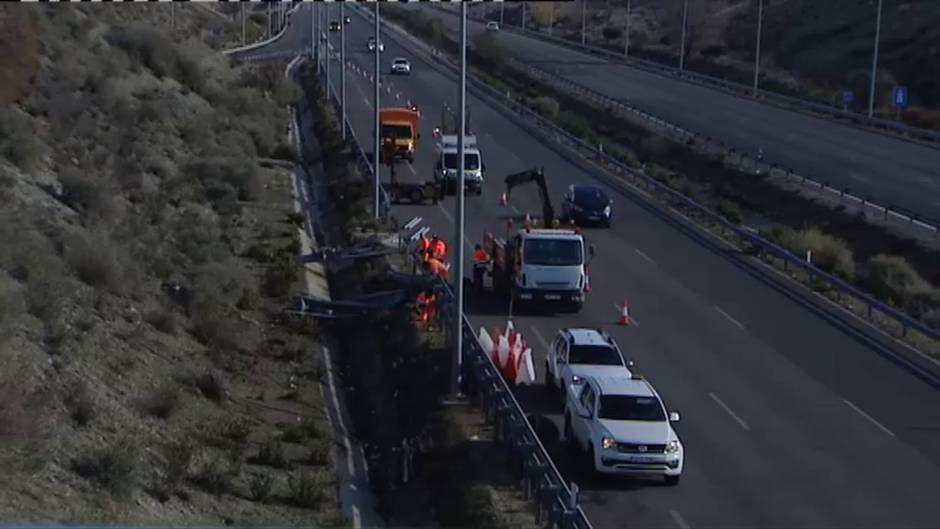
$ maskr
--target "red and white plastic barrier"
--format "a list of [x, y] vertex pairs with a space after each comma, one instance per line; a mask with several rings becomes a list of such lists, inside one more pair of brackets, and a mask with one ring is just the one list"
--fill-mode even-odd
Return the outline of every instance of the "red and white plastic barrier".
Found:
[[485, 351], [489, 351], [493, 362], [507, 382], [519, 385], [531, 385], [535, 380], [535, 373], [531, 347], [527, 345], [521, 333], [515, 330], [510, 320], [507, 324], [505, 334], [495, 327], [490, 333], [484, 327], [480, 327], [479, 340]]

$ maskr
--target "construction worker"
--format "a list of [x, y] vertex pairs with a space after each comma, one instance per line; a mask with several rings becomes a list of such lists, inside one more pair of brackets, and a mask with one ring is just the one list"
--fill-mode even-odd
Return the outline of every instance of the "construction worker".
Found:
[[483, 250], [482, 245], [476, 243], [473, 258], [473, 275], [474, 289], [478, 292], [482, 291], [484, 286], [484, 279], [490, 259], [487, 253]]
[[435, 236], [432, 242], [431, 247], [432, 257], [439, 260], [443, 261], [447, 254], [447, 246], [445, 242], [439, 237]]
[[428, 322], [436, 313], [436, 297], [432, 290], [428, 289], [419, 293], [416, 299], [415, 312], [417, 320], [423, 323]]
[[418, 243], [418, 250], [422, 258], [428, 251], [430, 247], [430, 242], [424, 233], [422, 233], [419, 238]]
[[425, 262], [425, 270], [431, 274], [436, 276], [444, 281], [448, 281], [448, 271], [443, 261], [430, 256]]

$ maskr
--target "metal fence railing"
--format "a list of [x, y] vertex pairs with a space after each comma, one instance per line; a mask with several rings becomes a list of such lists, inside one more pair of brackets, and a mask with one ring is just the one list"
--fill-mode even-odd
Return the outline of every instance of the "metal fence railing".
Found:
[[[824, 114], [847, 120], [855, 124], [902, 134], [914, 139], [931, 142], [940, 142], [940, 132], [910, 126], [883, 118], [869, 118], [868, 116], [823, 103], [786, 95], [762, 89], [754, 91], [752, 86], [686, 70], [680, 70], [676, 67], [634, 57], [626, 57], [622, 54], [605, 48], [581, 44], [564, 38], [546, 34], [542, 32], [510, 26], [503, 26], [503, 29], [525, 36], [560, 45], [585, 53], [659, 74], [679, 78], [686, 81], [727, 91], [744, 97], [755, 98], [781, 105], [799, 108], [806, 111]], [[479, 16], [467, 17], [482, 23], [487, 20]], [[435, 5], [436, 9], [453, 15], [454, 12]]]
[[[762, 237], [753, 231], [731, 222], [718, 213], [695, 201], [651, 176], [630, 167], [566, 131], [522, 104], [509, 98], [472, 73], [467, 72], [468, 87], [479, 97], [487, 99], [496, 105], [511, 110], [507, 115], [522, 127], [551, 144], [567, 146], [583, 158], [589, 159], [605, 171], [595, 171], [596, 175], [617, 186], [621, 186], [630, 181], [634, 183], [641, 182], [658, 196], [666, 198], [673, 204], [680, 205], [694, 216], [708, 221], [722, 230], [732, 234], [743, 244], [751, 245], [764, 255], [779, 258], [787, 269], [800, 270], [815, 280], [827, 283], [837, 294], [855, 300], [866, 309], [867, 316], [871, 320], [874, 310], [900, 325], [901, 335], [906, 337], [910, 329], [933, 341], [940, 341], [940, 332], [900, 310], [880, 301], [786, 249]], [[451, 60], [440, 55], [426, 54], [424, 59], [430, 66], [446, 69], [449, 76], [456, 76], [459, 72], [457, 65]], [[415, 37], [396, 32], [401, 30], [391, 24], [386, 26], [397, 31], [388, 33], [394, 39], [410, 38], [413, 42], [412, 49], [421, 42]]]

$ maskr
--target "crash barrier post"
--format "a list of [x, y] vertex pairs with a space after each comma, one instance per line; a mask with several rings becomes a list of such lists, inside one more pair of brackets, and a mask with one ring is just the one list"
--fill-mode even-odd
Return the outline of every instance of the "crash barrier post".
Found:
[[[596, 147], [573, 135], [527, 107], [513, 100], [507, 100], [505, 95], [468, 71], [467, 75], [468, 89], [497, 108], [507, 108], [512, 111], [505, 115], [544, 142], [553, 145], [561, 144], [605, 170], [591, 172], [598, 178], [616, 187], [626, 190], [628, 177], [635, 184], [641, 182], [654, 193], [669, 200], [670, 204], [681, 204], [699, 221], [706, 220], [756, 248], [764, 259], [769, 256], [779, 259], [793, 269], [797, 269], [826, 283], [838, 294], [853, 298], [867, 308], [869, 312], [873, 310], [894, 321], [900, 326], [902, 336], [906, 336], [909, 330], [913, 330], [930, 339], [940, 342], [940, 332], [898, 309], [880, 301], [811, 263], [807, 263], [805, 259], [749, 230], [726, 220], [723, 216], [686, 196], [643, 172], [634, 169], [605, 153], [599, 153]], [[441, 56], [428, 59], [430, 67], [455, 75], [459, 72], [458, 66]], [[402, 37], [394, 32], [390, 32], [386, 35], [402, 44]], [[562, 155], [578, 165], [584, 165], [569, 154], [562, 151]], [[917, 369], [931, 378], [923, 369]]]
[[[616, 63], [622, 64], [668, 77], [675, 77], [691, 83], [723, 90], [746, 98], [759, 99], [781, 106], [797, 107], [805, 111], [824, 114], [834, 117], [848, 120], [855, 124], [877, 129], [886, 130], [905, 135], [914, 139], [930, 142], [940, 142], [940, 132], [906, 125], [889, 119], [869, 117], [860, 113], [844, 110], [840, 107], [762, 89], [754, 90], [752, 85], [730, 81], [672, 66], [634, 57], [624, 57], [622, 53], [596, 46], [586, 45], [560, 37], [546, 34], [536, 30], [524, 29], [511, 26], [501, 26], [501, 30], [505, 30], [546, 42], [560, 45]], [[483, 18], [475, 16], [467, 18], [483, 22]], [[448, 12], [445, 8], [435, 6], [438, 10]]]

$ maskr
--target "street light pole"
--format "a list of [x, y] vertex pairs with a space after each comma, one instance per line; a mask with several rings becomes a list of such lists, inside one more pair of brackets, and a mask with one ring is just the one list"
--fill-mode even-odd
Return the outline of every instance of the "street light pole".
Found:
[[524, 32], [526, 29], [527, 22], [526, 17], [526, 10], [527, 2], [522, 2], [522, 10], [521, 27]]
[[626, 57], [629, 55], [630, 33], [631, 4], [631, 0], [627, 0], [625, 28], [624, 56]]
[[548, 31], [549, 35], [552, 35], [553, 31], [554, 13], [554, 2], [549, 2], [550, 8], [550, 14]]
[[319, 39], [321, 30], [320, 21], [321, 16], [320, 5], [322, 4], [315, 3], [311, 3], [311, 8], [312, 28], [311, 39], [314, 47], [315, 59], [318, 78], [322, 71], [321, 56], [321, 44]]
[[500, 19], [499, 23], [501, 27], [504, 25], [504, 6], [505, 2], [500, 2]]
[[463, 318], [464, 284], [463, 278], [464, 250], [463, 244], [464, 234], [465, 164], [466, 101], [466, 38], [467, 24], [466, 17], [467, 13], [466, 2], [461, 2], [460, 41], [460, 59], [458, 145], [458, 168], [456, 198], [456, 231], [453, 245], [455, 254], [454, 259], [455, 270], [454, 279], [456, 294], [456, 317], [453, 322], [454, 327], [453, 334], [454, 349], [451, 379], [453, 396], [459, 395], [461, 390], [462, 358], [462, 328]]
[[758, 20], [757, 29], [756, 46], [755, 59], [754, 74], [753, 87], [754, 95], [756, 96], [758, 91], [759, 85], [760, 55], [761, 47], [762, 22], [763, 8], [763, 0], [759, 0], [758, 7]]
[[379, 119], [380, 97], [380, 49], [382, 44], [380, 38], [380, 12], [379, 7], [380, 3], [376, 0], [375, 4], [374, 21], [374, 36], [375, 40], [374, 61], [374, 98], [373, 102], [374, 118], [374, 154], [373, 158], [374, 180], [374, 217], [377, 221], [380, 217], [380, 126]]
[[684, 68], [684, 60], [685, 48], [686, 34], [687, 22], [688, 0], [683, 0], [683, 13], [682, 22], [681, 45], [679, 60], [679, 69], [681, 72]]
[[326, 55], [325, 62], [327, 99], [330, 99], [332, 90], [330, 70], [331, 70], [331, 53], [330, 55], [331, 44], [329, 32], [330, 30], [329, 26], [330, 22], [330, 11], [331, 3], [325, 3], [325, 16], [326, 28], [325, 55]]
[[581, 0], [581, 23], [582, 21], [581, 30], [581, 45], [584, 46], [586, 42], [586, 0]]
[[876, 27], [871, 75], [869, 98], [868, 116], [873, 118], [876, 86], [877, 70], [878, 57], [880, 40], [880, 32], [882, 8], [882, 0], [878, 0], [876, 22]]
[[341, 85], [340, 96], [341, 104], [342, 124], [341, 129], [342, 133], [342, 137], [345, 141], [347, 132], [346, 113], [346, 72], [345, 49], [345, 37], [346, 31], [344, 26], [345, 20], [345, 2], [340, 2], [340, 36], [341, 46], [340, 55], [341, 77], [340, 83]]
[[246, 45], [246, 14], [245, 3], [240, 3], [241, 15], [241, 27], [242, 45]]

